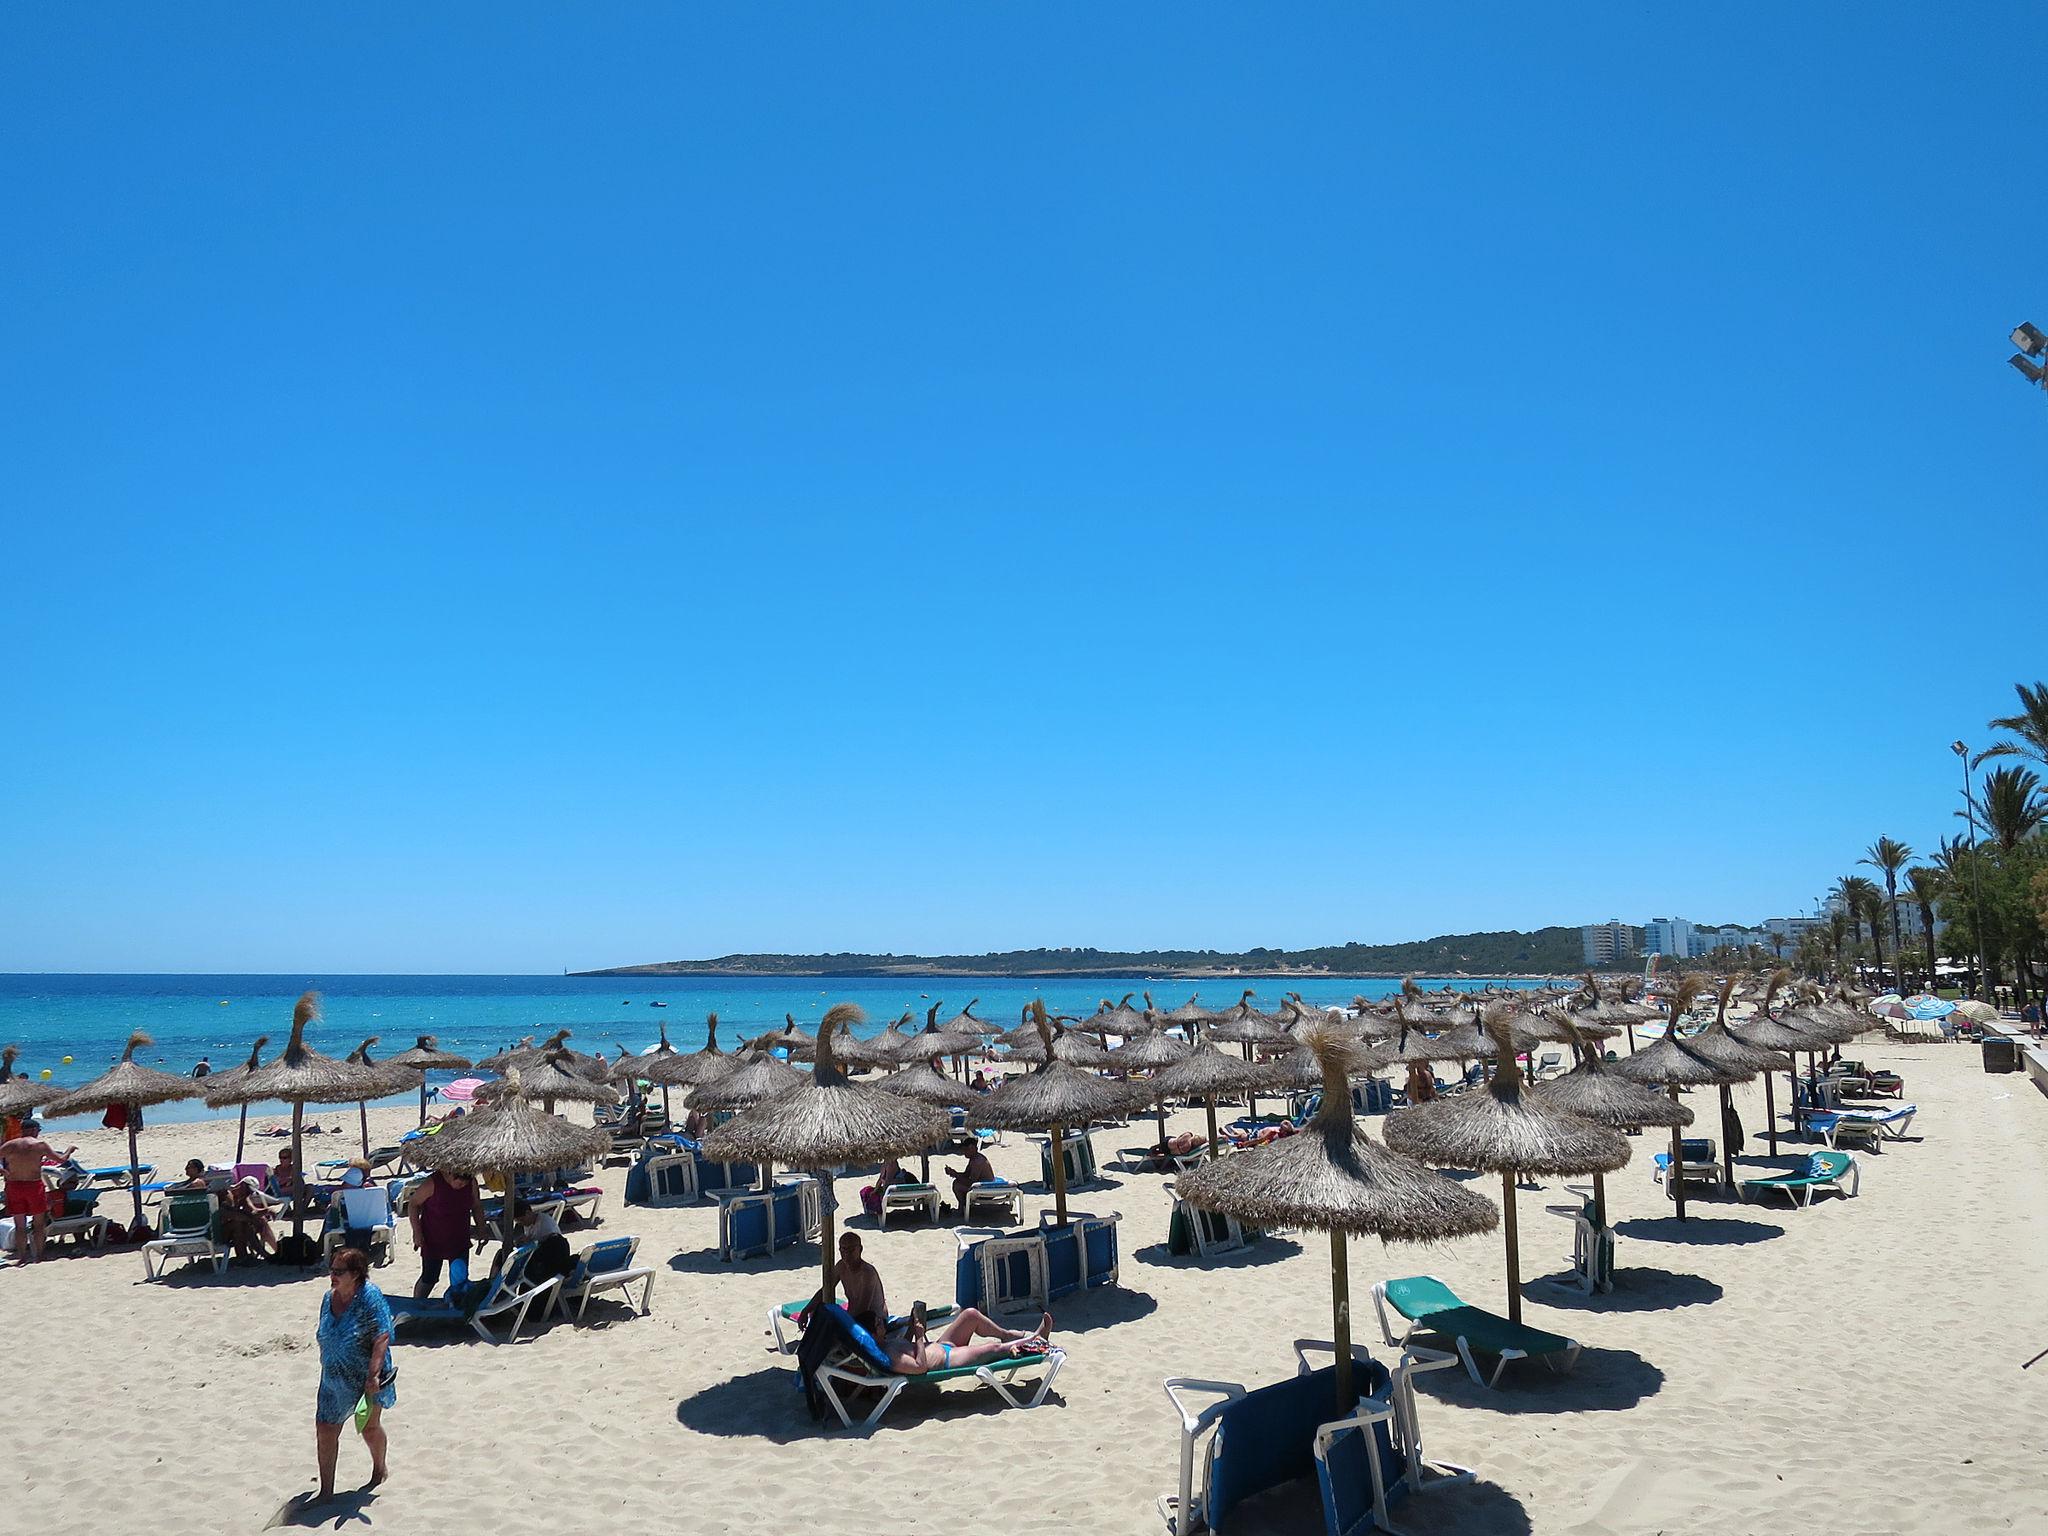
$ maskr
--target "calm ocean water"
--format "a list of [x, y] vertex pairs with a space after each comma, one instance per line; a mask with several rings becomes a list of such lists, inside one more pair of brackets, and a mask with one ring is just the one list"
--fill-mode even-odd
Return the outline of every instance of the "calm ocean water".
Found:
[[[155, 1041], [137, 1059], [166, 1070], [185, 1073], [203, 1056], [217, 1069], [243, 1063], [255, 1035], [269, 1034], [266, 1060], [285, 1042], [296, 997], [310, 986], [323, 996], [323, 1018], [308, 1034], [313, 1047], [338, 1058], [374, 1035], [373, 1058], [403, 1051], [421, 1034], [434, 1034], [442, 1047], [477, 1059], [525, 1036], [568, 1026], [573, 1046], [607, 1054], [622, 1044], [635, 1053], [654, 1043], [664, 1022], [672, 1045], [685, 1052], [703, 1046], [707, 1013], [718, 1012], [722, 1047], [781, 1023], [786, 1013], [810, 1029], [834, 1001], [854, 1001], [869, 1014], [868, 1034], [910, 1009], [919, 1023], [935, 1001], [942, 1021], [976, 998], [975, 1014], [1010, 1025], [1034, 996], [1056, 1011], [1084, 1015], [1101, 999], [1149, 989], [1161, 1009], [1179, 1005], [1195, 990], [1210, 1008], [1229, 1005], [1250, 985], [1255, 1005], [1273, 1011], [1288, 990], [1318, 1004], [1384, 996], [1399, 986], [1388, 979], [1304, 978], [1178, 982], [1139, 977], [1030, 978], [788, 978], [480, 976], [339, 976], [177, 975], [157, 976], [0, 975], [0, 1042], [21, 1045], [17, 1071], [50, 1071], [58, 1084], [80, 1083], [104, 1070], [136, 1029]], [[208, 1118], [217, 1112], [192, 1104], [166, 1104], [148, 1113], [157, 1122]]]

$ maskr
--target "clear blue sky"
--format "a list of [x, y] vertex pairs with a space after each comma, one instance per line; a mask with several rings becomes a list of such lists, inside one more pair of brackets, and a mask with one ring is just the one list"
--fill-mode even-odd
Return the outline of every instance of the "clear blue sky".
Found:
[[1926, 847], [1954, 825], [1954, 739], [2011, 707], [2011, 682], [2040, 676], [2047, 401], [2005, 367], [2005, 331], [2048, 310], [2038, 224], [2048, 12], [2026, 6], [1494, 6], [1463, 12], [1345, 5], [11, 6], [0, 20], [6, 291], [0, 568], [0, 970], [533, 970], [751, 950], [1298, 944], [1673, 913], [1720, 921], [1802, 910], [1880, 832]]

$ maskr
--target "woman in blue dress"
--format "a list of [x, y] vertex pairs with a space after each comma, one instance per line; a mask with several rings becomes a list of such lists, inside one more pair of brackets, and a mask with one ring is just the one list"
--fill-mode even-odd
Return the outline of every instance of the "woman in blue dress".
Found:
[[321, 1371], [316, 1410], [316, 1439], [321, 1500], [332, 1498], [341, 1428], [355, 1413], [359, 1400], [368, 1398], [368, 1413], [361, 1435], [373, 1458], [369, 1488], [387, 1479], [387, 1440], [380, 1413], [395, 1403], [395, 1386], [386, 1380], [393, 1319], [381, 1292], [368, 1281], [368, 1256], [359, 1249], [343, 1248], [330, 1261], [330, 1292], [321, 1305], [316, 1337], [320, 1353]]

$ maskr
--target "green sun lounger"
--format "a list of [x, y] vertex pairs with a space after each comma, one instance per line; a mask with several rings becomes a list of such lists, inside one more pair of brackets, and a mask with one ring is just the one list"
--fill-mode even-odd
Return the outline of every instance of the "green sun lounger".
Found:
[[[1521, 1324], [1463, 1302], [1443, 1281], [1429, 1275], [1379, 1282], [1373, 1288], [1374, 1305], [1387, 1346], [1397, 1349], [1407, 1348], [1415, 1333], [1430, 1333], [1454, 1342], [1456, 1352], [1475, 1384], [1494, 1388], [1509, 1361], [1537, 1357], [1561, 1373], [1572, 1370], [1582, 1346], [1576, 1340]], [[1497, 1360], [1490, 1377], [1482, 1375], [1474, 1354], [1493, 1355]], [[1409, 1325], [1397, 1338], [1387, 1314], [1390, 1308]]]
[[[802, 1337], [796, 1326], [797, 1320], [810, 1302], [809, 1297], [788, 1302], [769, 1310], [769, 1323], [777, 1352], [786, 1356], [794, 1356]], [[958, 1309], [954, 1304], [927, 1305], [926, 1314], [928, 1324], [942, 1323], [954, 1316]], [[889, 1319], [890, 1329], [894, 1331], [909, 1324], [909, 1314], [896, 1314]]]
[[[914, 1375], [897, 1374], [857, 1351], [845, 1351], [817, 1369], [815, 1380], [843, 1427], [872, 1427], [907, 1386], [914, 1382], [930, 1384], [972, 1379], [994, 1389], [1006, 1406], [1025, 1410], [1041, 1405], [1064, 1364], [1065, 1351], [1055, 1344], [1042, 1354], [997, 1358], [975, 1365], [952, 1366]], [[843, 1397], [841, 1389], [878, 1391], [879, 1397], [870, 1410], [856, 1419], [858, 1408]], [[1041, 1371], [1034, 1386], [1013, 1381], [1017, 1372]]]
[[1795, 1206], [1807, 1206], [1817, 1191], [1833, 1189], [1847, 1198], [1856, 1197], [1860, 1183], [1860, 1169], [1853, 1155], [1843, 1151], [1825, 1151], [1808, 1154], [1797, 1169], [1783, 1174], [1746, 1179], [1740, 1182], [1740, 1195], [1747, 1200], [1753, 1190], [1759, 1194], [1772, 1189], [1785, 1191]]

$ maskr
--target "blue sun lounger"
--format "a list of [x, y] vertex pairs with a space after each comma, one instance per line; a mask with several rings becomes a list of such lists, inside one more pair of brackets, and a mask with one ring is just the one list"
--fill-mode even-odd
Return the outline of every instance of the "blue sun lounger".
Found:
[[[1409, 1343], [1415, 1334], [1425, 1332], [1452, 1341], [1472, 1380], [1483, 1387], [1495, 1387], [1507, 1364], [1516, 1359], [1539, 1358], [1561, 1374], [1572, 1370], [1582, 1346], [1578, 1341], [1519, 1323], [1465, 1303], [1442, 1281], [1430, 1275], [1375, 1283], [1373, 1290], [1374, 1306], [1387, 1346], [1417, 1352], [1419, 1347]], [[1391, 1307], [1409, 1325], [1397, 1339], [1390, 1325], [1387, 1310]], [[1490, 1377], [1482, 1375], [1474, 1354], [1493, 1355], [1497, 1360]]]
[[[1159, 1497], [1158, 1507], [1172, 1536], [1221, 1529], [1235, 1507], [1276, 1487], [1313, 1476], [1318, 1480], [1328, 1536], [1356, 1536], [1372, 1529], [1391, 1530], [1389, 1508], [1411, 1493], [1473, 1477], [1469, 1469], [1433, 1467], [1423, 1461], [1413, 1408], [1412, 1373], [1454, 1363], [1447, 1358], [1393, 1371], [1353, 1346], [1353, 1403], [1347, 1409], [1336, 1401], [1334, 1364], [1312, 1370], [1307, 1352], [1334, 1353], [1327, 1341], [1297, 1340], [1297, 1375], [1251, 1391], [1237, 1383], [1178, 1377], [1165, 1381], [1166, 1395], [1181, 1420], [1181, 1451], [1177, 1492]], [[1199, 1395], [1217, 1398], [1198, 1410], [1189, 1399]]]
[[[486, 1281], [472, 1282], [487, 1287], [473, 1309], [452, 1294], [419, 1299], [403, 1295], [387, 1295], [386, 1300], [393, 1317], [394, 1330], [407, 1321], [467, 1322], [486, 1342], [499, 1342], [489, 1326], [491, 1319], [509, 1312], [514, 1315], [505, 1342], [515, 1339], [531, 1308], [561, 1285], [561, 1276], [554, 1276], [536, 1285], [527, 1282], [525, 1271], [537, 1245], [529, 1244], [515, 1249], [503, 1266]], [[550, 1298], [537, 1316], [545, 1318], [552, 1303]]]

